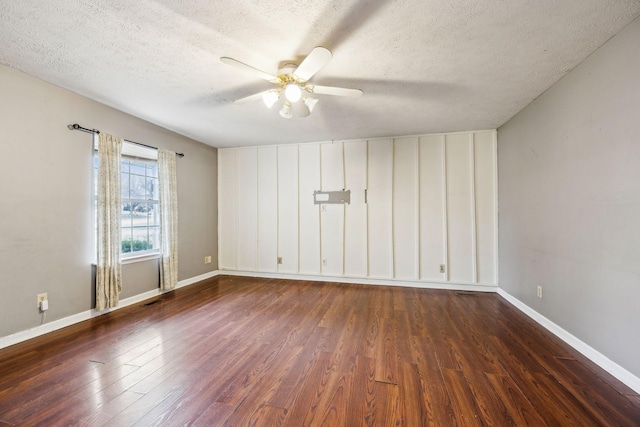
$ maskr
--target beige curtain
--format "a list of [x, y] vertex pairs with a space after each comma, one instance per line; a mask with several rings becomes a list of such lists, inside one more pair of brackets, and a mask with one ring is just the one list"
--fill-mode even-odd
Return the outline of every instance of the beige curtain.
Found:
[[177, 196], [176, 171], [176, 153], [159, 148], [158, 156], [159, 194], [160, 222], [161, 261], [160, 264], [160, 285], [161, 289], [166, 290], [172, 289], [177, 285], [178, 267], [178, 219]]
[[99, 161], [98, 170], [97, 195], [97, 250], [96, 297], [96, 310], [101, 311], [105, 309], [117, 306], [122, 288], [120, 255], [121, 249], [120, 223], [121, 219], [120, 178], [120, 161], [122, 146], [122, 139], [101, 132], [98, 136], [98, 157]]

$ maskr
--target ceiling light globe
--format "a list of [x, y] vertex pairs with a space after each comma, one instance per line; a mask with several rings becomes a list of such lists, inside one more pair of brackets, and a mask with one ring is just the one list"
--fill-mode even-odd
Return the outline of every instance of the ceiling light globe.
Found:
[[268, 108], [272, 108], [273, 105], [278, 101], [280, 94], [278, 90], [270, 90], [268, 91], [263, 93], [263, 101], [267, 107]]
[[291, 109], [291, 105], [289, 102], [285, 102], [282, 108], [279, 112], [279, 115], [280, 113], [281, 117], [289, 119], [293, 117], [293, 114]]
[[285, 96], [288, 101], [292, 102], [296, 102], [300, 100], [302, 94], [299, 86], [295, 84], [291, 83], [286, 86], [285, 91]]
[[315, 106], [319, 100], [315, 98], [305, 97], [304, 97], [303, 101], [307, 108], [310, 114], [312, 112]]

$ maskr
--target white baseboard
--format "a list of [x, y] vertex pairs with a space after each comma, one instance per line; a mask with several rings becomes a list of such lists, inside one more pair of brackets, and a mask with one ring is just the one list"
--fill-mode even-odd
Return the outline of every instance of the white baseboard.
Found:
[[498, 288], [497, 293], [525, 314], [589, 359], [632, 389], [637, 393], [640, 393], [640, 378], [628, 371], [573, 335], [539, 313], [505, 291], [501, 288]]
[[347, 276], [309, 275], [293, 273], [263, 272], [259, 272], [228, 270], [218, 270], [219, 275], [284, 279], [347, 283], [373, 285], [396, 286], [431, 289], [455, 290], [462, 291], [493, 292], [497, 292], [497, 286], [493, 285], [485, 285], [461, 282], [446, 282], [415, 281], [381, 278], [359, 277]]
[[176, 286], [176, 289], [190, 285], [207, 279], [222, 274], [219, 270], [215, 270], [215, 271], [210, 272], [197, 276], [179, 281]]
[[[144, 293], [120, 300], [119, 305], [116, 307], [102, 311], [97, 311], [93, 309], [82, 312], [60, 319], [23, 331], [18, 332], [4, 337], [0, 337], [0, 349], [40, 336], [89, 319], [103, 315], [127, 306], [133, 305], [162, 294], [169, 291], [163, 291], [158, 288]], [[181, 288], [201, 281], [216, 276], [221, 273], [218, 270], [191, 278], [179, 281], [174, 289]]]

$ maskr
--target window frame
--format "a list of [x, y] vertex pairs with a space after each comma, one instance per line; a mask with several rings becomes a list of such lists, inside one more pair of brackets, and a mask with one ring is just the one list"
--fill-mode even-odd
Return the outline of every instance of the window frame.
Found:
[[[121, 218], [121, 228], [120, 239], [121, 245], [125, 238], [124, 229], [131, 229], [129, 236], [133, 242], [133, 230], [136, 228], [147, 230], [147, 242], [149, 239], [150, 233], [150, 229], [154, 227], [157, 231], [156, 236], [156, 248], [127, 252], [121, 251], [120, 260], [123, 264], [157, 258], [161, 256], [159, 236], [160, 225], [159, 212], [160, 207], [158, 190], [159, 178], [157, 174], [157, 150], [143, 146], [124, 140], [122, 150], [120, 162], [122, 167], [124, 161], [135, 161], [146, 164], [150, 163], [155, 164], [156, 176], [151, 176], [146, 173], [149, 168], [145, 167], [145, 175], [135, 174], [131, 174], [131, 162], [129, 165], [129, 170], [125, 172], [121, 170], [121, 212], [124, 212], [125, 204], [139, 203], [151, 205], [155, 205], [156, 218], [155, 225], [150, 225], [147, 217], [147, 226], [134, 226], [132, 222], [130, 227], [123, 227]], [[123, 184], [122, 175], [125, 173], [128, 175], [128, 184], [130, 185], [132, 175], [147, 178], [155, 179], [156, 183], [156, 198], [141, 199], [128, 197], [129, 198], [122, 197]], [[97, 172], [98, 138], [96, 134], [94, 139], [93, 162], [93, 202], [94, 234], [94, 259], [97, 259]]]

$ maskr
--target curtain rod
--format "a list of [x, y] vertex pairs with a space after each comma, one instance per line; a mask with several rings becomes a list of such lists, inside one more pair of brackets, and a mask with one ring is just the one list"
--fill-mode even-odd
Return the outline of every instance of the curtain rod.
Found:
[[[94, 129], [90, 129], [83, 127], [76, 123], [77, 124], [70, 124], [66, 127], [71, 130], [78, 130], [83, 131], [89, 133], [99, 134], [101, 132], [98, 130]], [[127, 142], [142, 146], [153, 149], [157, 150], [158, 148], [156, 147], [141, 143], [129, 140], [126, 140]], [[178, 153], [176, 152], [175, 154], [180, 157], [184, 157], [184, 153]]]

